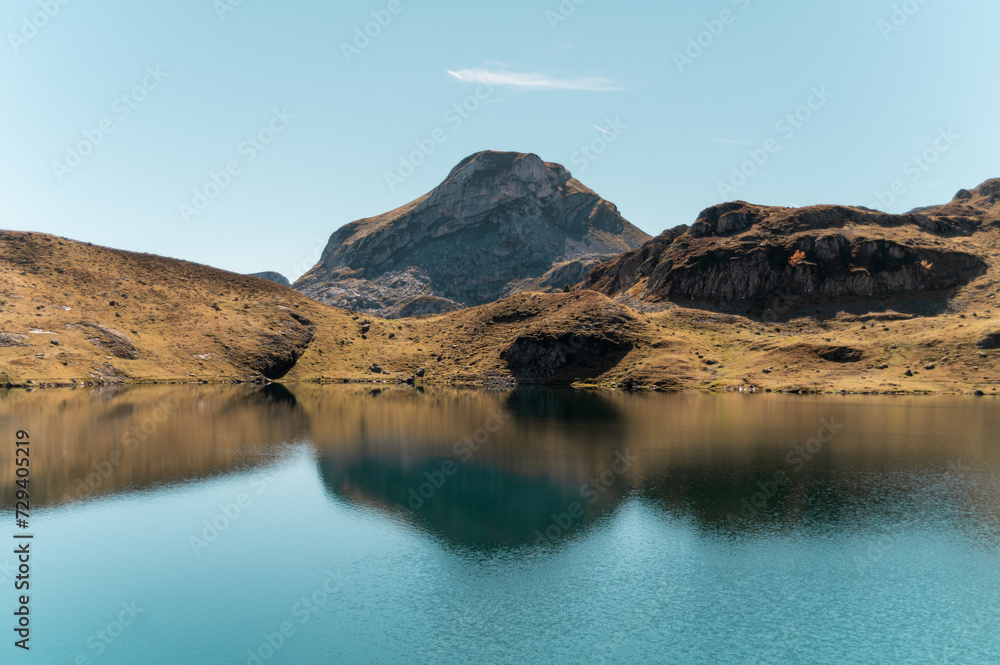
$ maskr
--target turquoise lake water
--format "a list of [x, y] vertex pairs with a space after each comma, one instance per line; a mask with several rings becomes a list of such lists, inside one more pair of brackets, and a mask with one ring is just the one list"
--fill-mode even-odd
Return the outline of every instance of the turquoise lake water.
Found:
[[58, 664], [660, 663], [696, 664], [1000, 663], [1000, 403], [992, 399], [613, 394], [539, 390], [499, 393], [270, 386], [109, 389], [4, 393], [0, 403], [2, 431], [28, 430], [32, 440], [31, 652], [13, 648], [13, 445], [0, 454], [3, 507], [0, 602], [7, 620], [0, 662]]

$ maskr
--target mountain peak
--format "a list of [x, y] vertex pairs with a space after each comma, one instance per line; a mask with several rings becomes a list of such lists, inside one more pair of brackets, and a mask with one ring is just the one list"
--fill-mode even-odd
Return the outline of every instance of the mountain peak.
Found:
[[460, 162], [451, 172], [445, 182], [454, 181], [462, 181], [476, 176], [497, 177], [514, 177], [528, 182], [541, 180], [554, 173], [558, 178], [564, 181], [571, 179], [570, 174], [562, 165], [544, 162], [539, 156], [533, 153], [506, 152], [487, 150], [471, 155]]
[[491, 191], [497, 196], [490, 199], [488, 205], [495, 205], [501, 201], [526, 197], [552, 197], [568, 189], [574, 192], [593, 192], [574, 179], [566, 168], [559, 164], [545, 162], [536, 154], [526, 153], [491, 151], [482, 151], [465, 158], [452, 170], [442, 184], [432, 193], [428, 203], [432, 205], [446, 198], [455, 199], [481, 198], [483, 191]]
[[616, 207], [577, 181], [563, 166], [543, 161], [537, 154], [483, 151], [463, 159], [434, 191], [396, 210], [346, 225], [332, 236], [320, 262], [294, 286], [309, 296], [330, 304], [387, 317], [416, 298], [433, 305], [433, 311], [488, 303], [523, 288], [549, 288], [547, 275], [558, 266], [559, 288], [567, 281], [581, 281], [596, 257], [609, 257], [639, 246], [650, 237], [621, 217]]
[[485, 150], [472, 154], [461, 161], [454, 168], [449, 176], [449, 178], [460, 172], [472, 169], [484, 168], [513, 170], [518, 162], [542, 165], [543, 161], [539, 156], [533, 153], [525, 153], [489, 150]]

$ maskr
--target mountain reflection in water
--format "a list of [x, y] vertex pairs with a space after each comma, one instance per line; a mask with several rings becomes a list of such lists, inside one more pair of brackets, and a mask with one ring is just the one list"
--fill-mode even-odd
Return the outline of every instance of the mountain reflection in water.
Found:
[[[997, 538], [1000, 495], [995, 480], [1000, 458], [992, 433], [1000, 430], [1000, 412], [985, 402], [952, 398], [875, 398], [626, 394], [533, 389], [502, 393], [439, 389], [387, 389], [373, 393], [368, 387], [273, 386], [229, 386], [112, 388], [65, 391], [8, 391], [0, 398], [0, 418], [8, 431], [26, 427], [33, 434], [35, 504], [50, 506], [192, 482], [278, 463], [298, 446], [310, 448], [329, 499], [409, 523], [451, 547], [488, 551], [568, 541], [596, 526], [630, 500], [640, 500], [710, 533], [724, 535], [798, 528], [821, 529], [861, 528], [869, 517], [903, 512], [916, 500], [940, 514], [955, 514], [978, 537]], [[0, 473], [13, 474], [11, 449], [0, 451]], [[13, 506], [11, 484], [3, 484], [3, 506]]]

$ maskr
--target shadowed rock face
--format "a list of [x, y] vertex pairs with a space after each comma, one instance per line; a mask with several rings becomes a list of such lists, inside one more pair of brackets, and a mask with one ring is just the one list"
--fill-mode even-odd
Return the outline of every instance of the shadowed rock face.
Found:
[[501, 354], [513, 376], [522, 384], [539, 384], [561, 380], [568, 382], [582, 378], [597, 376], [613, 368], [633, 349], [633, 343], [621, 328], [613, 327], [606, 332], [585, 331], [577, 334], [565, 333], [559, 335], [534, 333], [520, 336]]
[[823, 359], [831, 362], [844, 363], [852, 363], [861, 361], [865, 355], [859, 350], [843, 346], [830, 346], [814, 349], [815, 354]]
[[348, 224], [333, 234], [319, 263], [293, 286], [301, 292], [325, 303], [381, 316], [421, 313], [428, 314], [492, 302], [526, 287], [550, 287], [552, 281], [574, 276], [574, 268], [559, 265], [582, 259], [608, 258], [639, 246], [650, 237], [623, 219], [616, 208], [580, 183], [563, 167], [530, 154], [485, 152], [471, 156], [458, 165], [440, 186], [423, 197], [390, 213]]
[[704, 211], [693, 225], [673, 229], [612, 261], [597, 266], [584, 285], [612, 297], [636, 298], [649, 302], [701, 303], [751, 311], [779, 294], [788, 307], [820, 302], [846, 303], [930, 294], [960, 287], [986, 272], [987, 264], [976, 248], [976, 235], [997, 224], [1000, 181], [989, 181], [973, 192], [964, 191], [950, 204], [893, 216], [863, 208], [824, 206], [796, 209], [759, 206], [738, 202], [717, 205]]
[[278, 306], [287, 316], [282, 318], [278, 324], [277, 330], [260, 333], [257, 339], [239, 346], [225, 345], [227, 355], [231, 361], [248, 367], [258, 374], [270, 380], [278, 380], [285, 376], [295, 365], [311, 343], [316, 333], [316, 326], [309, 318], [297, 311], [287, 307]]

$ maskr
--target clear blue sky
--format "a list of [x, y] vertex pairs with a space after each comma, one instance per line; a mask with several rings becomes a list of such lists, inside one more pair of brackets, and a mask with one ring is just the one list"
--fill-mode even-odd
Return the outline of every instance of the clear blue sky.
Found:
[[[417, 0], [342, 2], [242, 0], [174, 0], [170, 2], [7, 0], [0, 11], [0, 90], [0, 191], [3, 228], [43, 231], [120, 248], [158, 253], [243, 272], [274, 269], [293, 278], [311, 266], [329, 235], [346, 222], [390, 210], [434, 188], [460, 159], [483, 148], [532, 152], [564, 165], [651, 235], [694, 219], [701, 209], [730, 198], [783, 206], [834, 202], [871, 205], [897, 181], [898, 197], [882, 207], [894, 212], [948, 200], [957, 190], [1000, 175], [1000, 50], [996, 45], [1000, 6], [995, 0], [846, 0], [816, 3], [787, 0], [716, 0], [705, 2], [566, 0], [562, 14], [559, 0], [493, 3]], [[387, 184], [385, 174], [435, 133], [442, 142], [402, 183]], [[719, 188], [748, 157], [752, 150], [763, 164], [733, 191]], [[375, 11], [386, 24], [366, 46], [345, 50]], [[181, 215], [205, 186], [215, 197], [199, 215]], [[96, 142], [102, 127], [113, 129], [78, 163], [66, 147]], [[224, 172], [228, 163], [236, 174], [216, 177], [227, 186], [215, 190], [209, 172]], [[603, 152], [592, 160], [578, 151], [594, 141]], [[907, 162], [927, 150], [933, 165]], [[475, 110], [462, 117], [452, 107], [463, 102]], [[684, 55], [691, 38], [705, 45]], [[797, 111], [805, 121], [778, 122]], [[295, 116], [276, 119], [275, 109]]]

